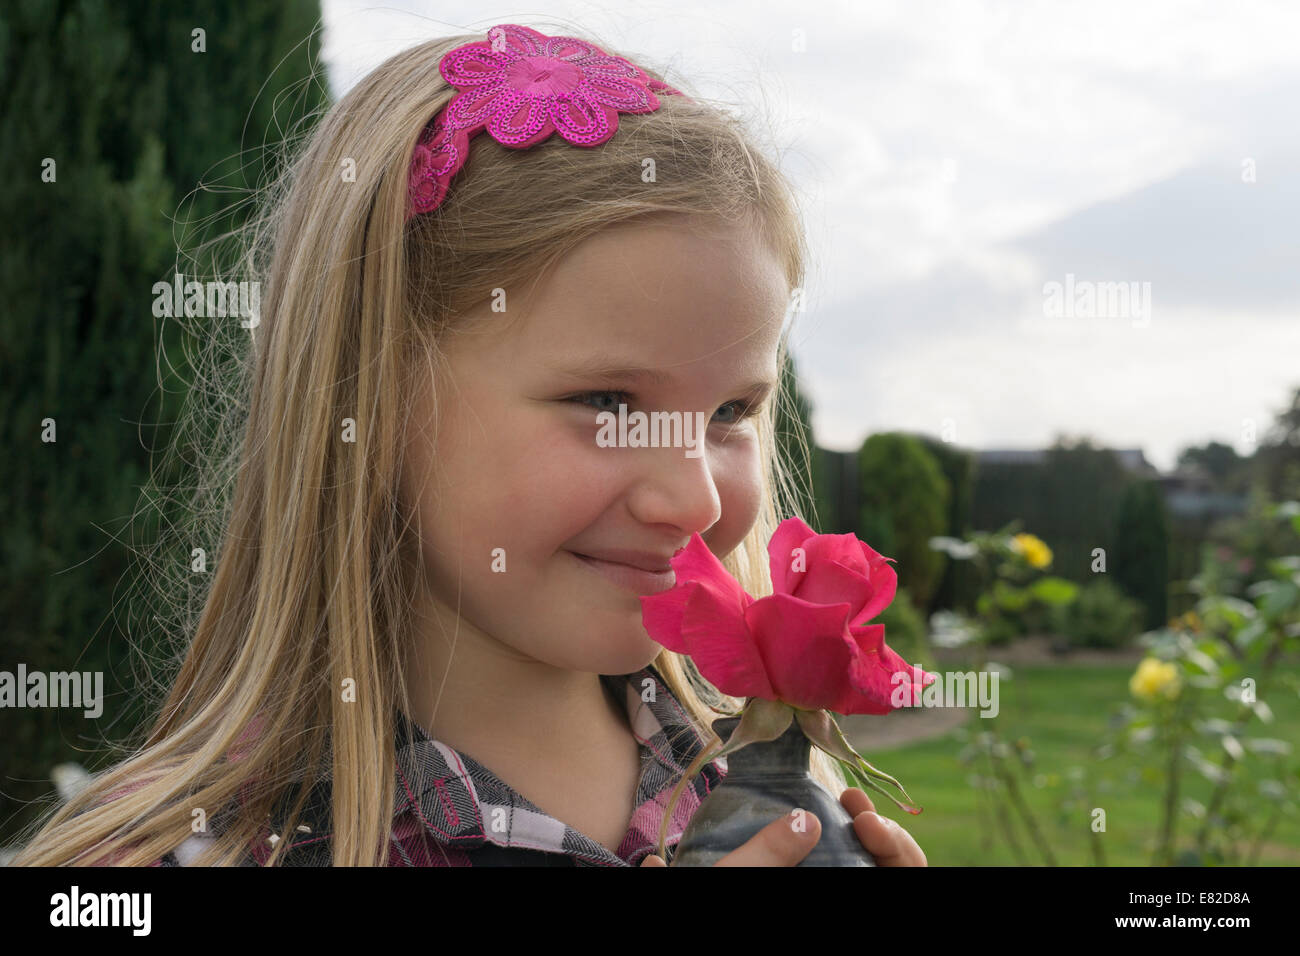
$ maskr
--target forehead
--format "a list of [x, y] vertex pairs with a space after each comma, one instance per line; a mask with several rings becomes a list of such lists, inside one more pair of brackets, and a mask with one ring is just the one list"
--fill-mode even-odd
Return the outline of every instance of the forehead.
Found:
[[739, 365], [758, 371], [775, 369], [775, 353], [787, 309], [790, 290], [779, 259], [753, 227], [676, 217], [613, 227], [579, 244], [524, 296], [522, 321], [510, 331], [511, 346], [547, 366], [558, 368], [587, 355], [616, 356], [636, 364], [690, 372]]

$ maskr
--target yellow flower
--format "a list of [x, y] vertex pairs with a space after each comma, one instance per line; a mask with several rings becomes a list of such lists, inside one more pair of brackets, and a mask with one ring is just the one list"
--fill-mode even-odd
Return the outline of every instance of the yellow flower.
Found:
[[1040, 539], [1034, 535], [1026, 533], [1020, 533], [1013, 537], [1011, 545], [1014, 550], [1024, 556], [1033, 567], [1040, 569], [1047, 567], [1051, 563], [1053, 555], [1049, 547]]
[[1176, 667], [1172, 662], [1163, 662], [1153, 657], [1146, 657], [1140, 664], [1130, 680], [1130, 689], [1134, 696], [1147, 701], [1151, 701], [1162, 695], [1171, 700], [1179, 695], [1181, 686]]

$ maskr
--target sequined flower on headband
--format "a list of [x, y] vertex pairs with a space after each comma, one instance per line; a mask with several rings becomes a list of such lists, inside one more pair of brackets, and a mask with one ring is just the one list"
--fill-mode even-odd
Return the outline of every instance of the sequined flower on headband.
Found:
[[521, 149], [537, 145], [556, 132], [573, 146], [592, 147], [607, 141], [618, 128], [618, 113], [648, 113], [659, 109], [658, 95], [684, 95], [652, 77], [626, 59], [609, 54], [587, 41], [569, 37], [552, 37], [523, 26], [506, 24], [490, 28], [487, 41], [471, 42], [446, 52], [439, 64], [441, 75], [458, 92], [424, 129], [413, 152], [409, 170], [409, 198], [407, 218], [436, 209], [443, 202], [451, 179], [465, 164], [470, 139], [485, 129], [501, 145]]

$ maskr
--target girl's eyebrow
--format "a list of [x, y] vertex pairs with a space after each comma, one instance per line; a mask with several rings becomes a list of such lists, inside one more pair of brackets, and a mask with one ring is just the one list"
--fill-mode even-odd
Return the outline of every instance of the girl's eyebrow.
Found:
[[[576, 378], [590, 377], [611, 380], [646, 382], [657, 385], [671, 384], [674, 380], [673, 376], [663, 370], [637, 366], [620, 359], [610, 359], [603, 356], [593, 356], [580, 361], [566, 363], [561, 367], [552, 364], [552, 369]], [[754, 382], [742, 389], [743, 393], [766, 394], [776, 387], [776, 381], [768, 379]]]

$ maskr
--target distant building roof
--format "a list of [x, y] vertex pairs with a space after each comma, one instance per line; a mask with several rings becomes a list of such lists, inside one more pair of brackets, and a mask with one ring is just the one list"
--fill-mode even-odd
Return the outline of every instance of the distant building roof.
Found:
[[1241, 514], [1245, 512], [1247, 504], [1245, 496], [1214, 492], [1166, 490], [1164, 497], [1165, 503], [1170, 512], [1179, 517], [1197, 518]]
[[996, 450], [976, 450], [977, 459], [980, 463], [995, 464], [1041, 464], [1045, 458], [1045, 452], [1041, 450], [1013, 450], [1000, 449]]
[[[1210, 477], [1203, 468], [1186, 465], [1163, 475], [1146, 460], [1141, 449], [1129, 449], [1111, 449], [1125, 469], [1132, 474], [1153, 478], [1159, 481], [1166, 506], [1172, 515], [1182, 518], [1204, 518], [1243, 513], [1246, 507], [1245, 496], [1214, 491]], [[979, 464], [1032, 466], [1044, 464], [1046, 449], [990, 449], [975, 451]]]

